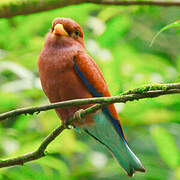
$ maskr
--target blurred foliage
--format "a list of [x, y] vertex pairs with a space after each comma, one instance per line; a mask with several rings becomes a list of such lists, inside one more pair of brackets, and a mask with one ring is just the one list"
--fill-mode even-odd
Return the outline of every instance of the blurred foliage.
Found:
[[178, 20], [162, 28], [153, 38], [150, 45], [151, 47], [157, 37], [159, 36], [159, 34], [166, 30], [170, 29], [171, 28], [176, 28], [174, 27], [180, 28], [180, 20]]
[[[37, 68], [37, 60], [44, 43], [44, 36], [50, 28], [52, 20], [56, 17], [70, 17], [77, 21], [83, 28], [85, 36], [85, 42], [88, 52], [95, 60], [102, 70], [112, 95], [116, 95], [122, 92], [138, 86], [154, 82], [178, 82], [180, 78], [180, 30], [175, 28], [170, 29], [160, 34], [151, 48], [150, 43], [155, 34], [162, 28], [167, 25], [176, 21], [180, 14], [179, 8], [142, 7], [134, 6], [129, 7], [83, 4], [41, 13], [24, 16], [19, 16], [8, 19], [0, 19], [0, 112], [22, 107], [39, 105], [49, 103], [41, 89], [39, 79]], [[142, 180], [147, 179], [151, 180], [180, 179], [180, 106], [179, 95], [170, 95], [162, 97], [131, 102], [124, 104], [117, 104], [116, 107], [119, 113], [129, 143], [132, 149], [141, 160], [147, 171], [145, 174], [141, 173], [136, 173], [132, 179]], [[21, 167], [13, 167], [0, 169], [0, 180], [49, 180], [54, 179], [73, 180], [94, 179], [102, 180], [129, 179], [106, 149], [84, 134], [80, 134], [72, 130], [65, 130], [48, 148], [48, 156], [39, 160], [26, 164]], [[22, 116], [4, 121], [0, 125], [0, 159], [12, 157], [32, 151], [39, 145], [43, 138], [55, 128], [60, 122], [53, 110], [35, 115]]]

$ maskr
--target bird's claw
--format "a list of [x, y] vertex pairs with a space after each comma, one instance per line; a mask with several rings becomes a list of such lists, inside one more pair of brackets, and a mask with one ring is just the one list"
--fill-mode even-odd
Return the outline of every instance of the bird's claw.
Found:
[[85, 111], [82, 109], [79, 110], [75, 112], [73, 117], [76, 118], [74, 119], [80, 122], [84, 121], [83, 120], [82, 116], [81, 118], [81, 113]]

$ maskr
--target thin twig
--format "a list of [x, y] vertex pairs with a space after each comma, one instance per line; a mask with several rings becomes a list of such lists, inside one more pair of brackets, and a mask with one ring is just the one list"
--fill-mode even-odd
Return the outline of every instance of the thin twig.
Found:
[[53, 132], [47, 136], [41, 144], [39, 148], [36, 150], [30, 153], [28, 153], [18, 157], [5, 160], [0, 160], [0, 168], [12, 166], [18, 165], [22, 165], [27, 162], [35, 160], [40, 159], [40, 158], [45, 156], [45, 151], [48, 145], [60, 134], [63, 130], [67, 128], [65, 125], [62, 125], [53, 130]]
[[109, 5], [117, 5], [126, 6], [137, 5], [142, 6], [146, 5], [151, 6], [166, 6], [164, 7], [171, 6], [180, 6], [180, 2], [178, 1], [163, 1], [153, 0], [155, 1], [151, 0], [143, 1], [129, 0], [127, 1], [123, 0], [117, 1], [119, 0], [113, 1], [115, 0], [87, 0], [87, 2], [98, 4]]
[[106, 5], [111, 5], [130, 6], [134, 5], [143, 6], [158, 6], [167, 7], [176, 6], [176, 7], [180, 6], [180, 2], [178, 1], [165, 1], [167, 0], [161, 1], [157, 0], [137, 1], [131, 0], [127, 1], [123, 0], [118, 1], [110, 0], [66, 0], [68, 1], [60, 0], [43, 0], [45, 1], [39, 0], [33, 0], [29, 1], [25, 0], [20, 0], [22, 1], [18, 1], [7, 3], [1, 3], [0, 6], [0, 18], [7, 18], [19, 15], [25, 15], [39, 12], [46, 11], [59, 8], [62, 8], [66, 6], [78, 4], [89, 3], [99, 4]]
[[[81, 119], [82, 118], [83, 118], [89, 114], [93, 113], [102, 108], [110, 104], [117, 102], [126, 103], [124, 102], [130, 101], [137, 100], [145, 98], [150, 98], [157, 97], [162, 95], [180, 93], [180, 83], [174, 83], [170, 84], [157, 84], [144, 86], [140, 88], [138, 88], [128, 91], [122, 95], [113, 97], [103, 98], [97, 98], [85, 99], [69, 101], [47, 105], [32, 109], [33, 108], [26, 108], [18, 110], [19, 114], [25, 113], [23, 112], [29, 113], [29, 109], [31, 113], [36, 112], [47, 110], [57, 107], [65, 107], [77, 105], [92, 104], [96, 103], [100, 103], [102, 104], [97, 104], [90, 107], [80, 112]], [[52, 131], [44, 140], [40, 145], [38, 149], [33, 152], [26, 154], [23, 155], [18, 157], [0, 161], [0, 168], [5, 167], [7, 167], [17, 165], [23, 165], [24, 163], [39, 159], [46, 155], [45, 151], [48, 146], [58, 135], [62, 133], [63, 130], [68, 128], [68, 127], [72, 122], [76, 120], [75, 115], [68, 120], [65, 124], [61, 125]], [[12, 111], [14, 112], [8, 112], [8, 117], [12, 117], [13, 115], [16, 111]], [[5, 113], [0, 116], [2, 118], [6, 118], [7, 114]]]

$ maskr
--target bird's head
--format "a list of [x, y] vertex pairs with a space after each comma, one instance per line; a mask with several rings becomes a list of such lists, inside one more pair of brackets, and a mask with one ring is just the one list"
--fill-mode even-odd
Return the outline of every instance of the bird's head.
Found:
[[55, 39], [70, 41], [75, 41], [79, 43], [84, 47], [83, 38], [83, 32], [79, 24], [76, 23], [76, 22], [69, 18], [55, 18], [53, 22], [52, 21], [52, 25], [50, 33], [54, 36], [57, 38]]

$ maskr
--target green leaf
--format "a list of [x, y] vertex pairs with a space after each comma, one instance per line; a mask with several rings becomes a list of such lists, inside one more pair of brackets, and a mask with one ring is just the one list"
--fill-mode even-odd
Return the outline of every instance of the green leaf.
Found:
[[2, 112], [10, 110], [8, 109], [13, 109], [17, 107], [20, 103], [19, 102], [21, 101], [21, 97], [16, 94], [11, 93], [9, 92], [5, 92], [1, 91], [0, 96], [0, 111]]
[[58, 171], [62, 179], [65, 179], [63, 180], [67, 179], [67, 178], [70, 174], [69, 170], [66, 164], [61, 160], [57, 158], [55, 158], [51, 156], [47, 156], [46, 158], [43, 158], [38, 161], [38, 164], [42, 165], [40, 166], [48, 167], [54, 169]]
[[161, 157], [166, 164], [173, 169], [178, 167], [179, 163], [180, 152], [179, 154], [178, 150], [177, 145], [176, 146], [175, 141], [173, 137], [167, 130], [162, 127], [158, 126], [153, 126], [151, 129], [151, 135], [157, 147], [159, 153]]
[[[126, 34], [130, 27], [131, 21], [129, 17], [127, 16], [122, 16], [120, 15], [113, 18], [107, 22], [107, 26], [106, 30], [101, 36], [97, 38], [98, 40], [98, 41], [102, 47], [111, 47], [115, 44], [119, 42], [119, 38], [121, 38]], [[120, 27], [122, 28], [119, 28]]]
[[171, 29], [169, 28], [180, 27], [180, 20], [178, 20], [162, 28], [153, 38], [150, 44], [150, 48], [152, 46], [155, 40], [159, 35], [161, 33], [166, 30]]

